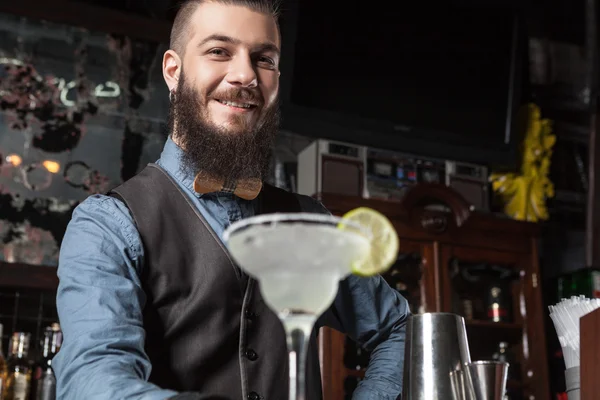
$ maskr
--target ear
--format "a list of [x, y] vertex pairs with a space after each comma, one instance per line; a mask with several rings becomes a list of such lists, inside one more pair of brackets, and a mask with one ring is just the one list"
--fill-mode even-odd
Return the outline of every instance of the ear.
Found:
[[177, 86], [181, 69], [181, 65], [182, 61], [175, 51], [170, 49], [166, 51], [163, 57], [163, 65], [162, 63], [163, 76], [168, 87], [169, 91], [174, 90]]

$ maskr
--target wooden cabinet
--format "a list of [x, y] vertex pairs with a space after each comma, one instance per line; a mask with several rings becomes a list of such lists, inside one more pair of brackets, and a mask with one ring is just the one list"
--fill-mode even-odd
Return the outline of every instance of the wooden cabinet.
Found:
[[[511, 357], [512, 372], [508, 385], [512, 399], [549, 399], [548, 369], [542, 299], [539, 275], [537, 244], [539, 229], [536, 225], [476, 211], [455, 191], [442, 185], [424, 184], [413, 187], [400, 202], [393, 202], [322, 193], [317, 196], [332, 213], [339, 215], [359, 206], [372, 207], [389, 217], [401, 238], [398, 262], [383, 276], [390, 285], [401, 292], [409, 301], [412, 313], [433, 312], [452, 312], [465, 316], [472, 360], [492, 359], [502, 342]], [[324, 396], [325, 400], [338, 400], [349, 399], [356, 384], [363, 376], [365, 363], [351, 362], [356, 346], [340, 332], [324, 328], [320, 337], [320, 348]]]

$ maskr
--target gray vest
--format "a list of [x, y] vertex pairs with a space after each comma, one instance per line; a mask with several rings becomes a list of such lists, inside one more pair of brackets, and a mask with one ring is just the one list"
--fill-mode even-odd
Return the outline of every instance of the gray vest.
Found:
[[[150, 164], [137, 175], [113, 190], [109, 194], [123, 201], [131, 211], [144, 246], [145, 257], [141, 279], [146, 298], [144, 306], [145, 350], [152, 364], [152, 370], [149, 380], [162, 388], [185, 392], [198, 392], [213, 398], [263, 400], [282, 400], [288, 397], [288, 358], [285, 333], [279, 320], [263, 301], [256, 281], [247, 277], [233, 262], [214, 231], [173, 179], [157, 165]], [[258, 213], [283, 212], [302, 211], [298, 196], [266, 184], [258, 198]], [[321, 399], [321, 386], [316, 342], [314, 334], [309, 347], [307, 379], [307, 396], [308, 400]]]

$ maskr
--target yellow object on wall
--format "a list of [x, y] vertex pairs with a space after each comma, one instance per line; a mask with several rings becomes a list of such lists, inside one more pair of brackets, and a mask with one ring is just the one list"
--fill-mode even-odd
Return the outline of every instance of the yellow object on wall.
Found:
[[554, 196], [554, 186], [548, 177], [553, 147], [556, 141], [556, 136], [552, 134], [552, 122], [548, 119], [542, 119], [540, 110], [538, 106], [530, 103], [527, 107], [527, 127], [524, 139], [520, 173], [492, 173], [490, 179], [494, 192], [501, 197], [504, 202], [504, 212], [514, 219], [535, 222], [549, 218], [548, 211], [546, 205], [546, 199]]

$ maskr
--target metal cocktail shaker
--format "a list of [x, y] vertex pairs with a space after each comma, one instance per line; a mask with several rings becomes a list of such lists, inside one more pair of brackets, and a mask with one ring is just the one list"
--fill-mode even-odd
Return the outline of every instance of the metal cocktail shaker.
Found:
[[459, 315], [448, 313], [426, 313], [410, 316], [407, 324], [404, 366], [403, 400], [454, 400], [451, 372], [458, 371], [464, 372], [464, 366], [471, 361], [464, 319]]

